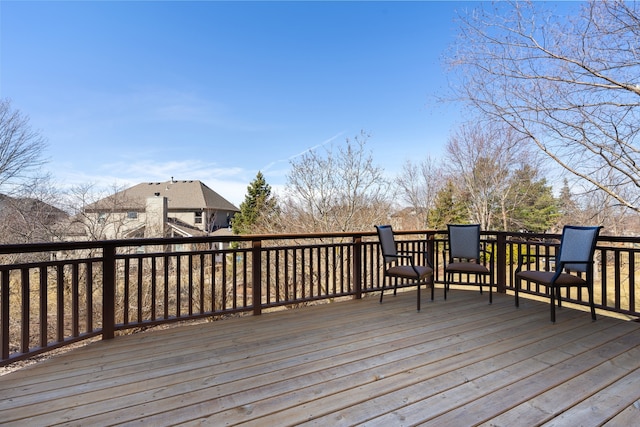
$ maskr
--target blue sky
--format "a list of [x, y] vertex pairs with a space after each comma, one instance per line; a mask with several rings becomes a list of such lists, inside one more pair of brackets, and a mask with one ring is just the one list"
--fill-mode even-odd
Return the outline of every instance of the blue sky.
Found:
[[31, 125], [48, 140], [47, 167], [60, 187], [90, 182], [104, 187], [174, 179], [200, 179], [237, 206], [243, 201], [247, 186], [260, 169], [276, 191], [285, 183], [290, 161], [309, 149], [332, 142], [340, 143], [365, 131], [372, 135], [367, 145], [376, 161], [392, 178], [407, 159], [418, 161], [429, 155], [439, 158], [449, 133], [460, 120], [457, 106], [436, 103], [436, 96], [446, 93], [447, 81], [441, 55], [454, 38], [456, 9], [473, 7], [475, 3], [435, 1], [409, 2], [160, 2], [6, 1], [0, 2], [0, 96], [30, 117]]

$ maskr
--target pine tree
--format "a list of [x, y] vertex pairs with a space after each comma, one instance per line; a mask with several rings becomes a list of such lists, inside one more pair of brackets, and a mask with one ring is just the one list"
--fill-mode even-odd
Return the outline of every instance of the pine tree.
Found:
[[546, 179], [533, 180], [535, 173], [531, 168], [525, 167], [517, 172], [514, 178], [518, 184], [514, 186], [516, 193], [517, 206], [511, 214], [509, 224], [509, 231], [526, 231], [539, 233], [551, 230], [557, 222], [560, 216], [558, 201], [553, 196], [551, 186], [547, 185]]
[[445, 229], [447, 224], [459, 223], [469, 223], [469, 213], [463, 196], [460, 195], [453, 182], [450, 179], [441, 190], [437, 194], [434, 204], [434, 208], [429, 211], [429, 223], [432, 228], [439, 229]]
[[246, 234], [255, 233], [272, 229], [273, 222], [276, 221], [279, 211], [276, 198], [272, 194], [271, 186], [266, 181], [262, 173], [259, 171], [254, 179], [247, 188], [247, 193], [244, 200], [240, 206], [240, 212], [233, 217], [232, 227], [234, 234]]
[[569, 223], [576, 220], [576, 219], [580, 214], [580, 208], [578, 204], [575, 200], [568, 183], [566, 177], [563, 181], [563, 186], [561, 189], [559, 197], [559, 209], [562, 216], [561, 223]]

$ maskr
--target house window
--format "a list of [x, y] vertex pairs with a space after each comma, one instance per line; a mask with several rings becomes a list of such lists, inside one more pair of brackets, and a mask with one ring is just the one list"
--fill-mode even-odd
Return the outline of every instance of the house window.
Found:
[[98, 216], [98, 223], [100, 224], [104, 224], [106, 220], [106, 213], [99, 213]]
[[134, 211], [131, 211], [127, 213], [127, 218], [130, 219], [137, 219], [138, 217], [138, 213]]
[[202, 222], [202, 212], [200, 211], [198, 212], [194, 212], [195, 216], [194, 221], [195, 224], [201, 224]]

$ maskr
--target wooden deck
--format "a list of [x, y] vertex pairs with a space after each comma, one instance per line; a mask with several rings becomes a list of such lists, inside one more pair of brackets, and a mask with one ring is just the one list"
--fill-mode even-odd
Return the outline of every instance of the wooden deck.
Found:
[[422, 312], [415, 312], [415, 292], [386, 296], [381, 306], [376, 295], [364, 299], [152, 331], [94, 343], [0, 377], [0, 425], [214, 425], [244, 425], [267, 426], [304, 425], [330, 426], [355, 425], [384, 426], [422, 425], [465, 426], [475, 425], [518, 426], [550, 425], [585, 426], [597, 425], [622, 426], [638, 425], [640, 418], [640, 324], [601, 316], [594, 324], [586, 312], [562, 308], [555, 326], [549, 322], [548, 304], [524, 299], [516, 310], [512, 295], [494, 295], [494, 305], [488, 305], [488, 296], [474, 291], [452, 290], [449, 300], [443, 302], [441, 288], [436, 289], [436, 302], [429, 302], [425, 291]]

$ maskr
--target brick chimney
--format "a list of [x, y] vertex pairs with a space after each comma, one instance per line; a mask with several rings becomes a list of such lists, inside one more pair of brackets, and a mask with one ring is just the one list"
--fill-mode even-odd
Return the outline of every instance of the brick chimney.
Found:
[[146, 215], [146, 223], [144, 235], [145, 238], [152, 238], [165, 237], [167, 224], [167, 219], [168, 201], [166, 197], [160, 197], [159, 192], [153, 197], [146, 198], [146, 206], [145, 211]]

